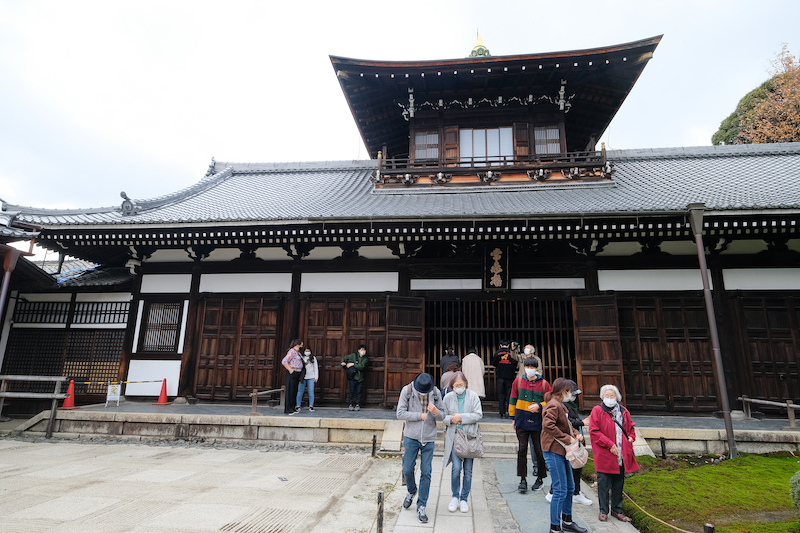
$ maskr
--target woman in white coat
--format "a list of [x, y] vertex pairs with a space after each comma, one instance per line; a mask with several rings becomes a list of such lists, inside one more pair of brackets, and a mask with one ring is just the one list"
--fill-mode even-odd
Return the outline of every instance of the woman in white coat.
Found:
[[463, 372], [456, 372], [452, 378], [451, 385], [451, 391], [444, 398], [443, 402], [446, 415], [443, 421], [446, 427], [444, 453], [444, 468], [452, 462], [451, 483], [452, 499], [448, 507], [449, 512], [454, 512], [458, 509], [465, 513], [469, 511], [468, 498], [471, 489], [472, 473], [474, 459], [462, 459], [455, 454], [454, 447], [454, 440], [457, 428], [462, 429], [469, 434], [476, 434], [478, 430], [478, 422], [482, 417], [482, 409], [480, 399], [477, 393], [468, 389], [468, 382]]

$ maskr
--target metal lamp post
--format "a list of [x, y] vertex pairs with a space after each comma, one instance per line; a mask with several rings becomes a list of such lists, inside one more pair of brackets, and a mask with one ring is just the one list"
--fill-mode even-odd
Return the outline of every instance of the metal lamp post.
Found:
[[717, 387], [722, 409], [731, 459], [738, 456], [733, 431], [731, 415], [726, 383], [723, 367], [714, 306], [708, 279], [708, 271], [702, 235], [703, 231], [703, 218], [705, 206], [702, 202], [688, 205], [691, 226], [695, 239], [700, 267], [709, 328], [709, 332], [714, 358], [714, 365]]

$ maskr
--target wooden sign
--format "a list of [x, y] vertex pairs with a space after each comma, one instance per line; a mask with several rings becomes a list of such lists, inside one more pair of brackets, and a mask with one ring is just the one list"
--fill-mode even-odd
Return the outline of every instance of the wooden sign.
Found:
[[486, 246], [484, 253], [484, 264], [483, 289], [488, 291], [499, 290], [507, 290], [510, 288], [509, 257], [509, 247], [506, 245], [499, 245], [495, 246]]

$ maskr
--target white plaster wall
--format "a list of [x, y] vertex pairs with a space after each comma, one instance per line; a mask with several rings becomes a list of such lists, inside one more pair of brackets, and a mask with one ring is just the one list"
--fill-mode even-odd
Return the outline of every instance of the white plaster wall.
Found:
[[323, 246], [321, 247], [316, 247], [310, 251], [309, 255], [303, 260], [331, 260], [342, 256], [342, 247], [334, 246]]
[[410, 282], [410, 290], [482, 290], [482, 279], [412, 279]]
[[153, 254], [144, 261], [150, 263], [167, 262], [193, 262], [186, 250], [166, 249], [153, 251]]
[[226, 262], [235, 259], [239, 258], [241, 255], [241, 251], [237, 248], [219, 248], [210, 252], [209, 256], [202, 261], [209, 262]]
[[676, 291], [703, 290], [701, 275], [699, 269], [671, 270], [598, 270], [599, 290], [627, 291]]
[[248, 292], [291, 292], [291, 273], [223, 273], [221, 274], [201, 274], [199, 292], [225, 293]]
[[80, 293], [76, 295], [76, 302], [127, 302], [132, 300], [132, 293]]
[[[167, 395], [172, 397], [177, 396], [178, 390], [178, 384], [180, 373], [181, 361], [145, 360], [131, 360], [128, 373], [126, 380], [131, 381], [143, 381], [167, 379]], [[125, 396], [159, 396], [163, 384], [159, 382], [157, 383], [142, 383], [138, 384], [130, 383], [126, 385]]]
[[728, 244], [725, 250], [720, 253], [723, 255], [749, 255], [767, 251], [767, 243], [760, 239], [753, 239], [749, 240], [736, 240]]
[[663, 241], [660, 246], [661, 251], [673, 255], [681, 255], [686, 256], [690, 255], [697, 256], [697, 250], [696, 243], [692, 240], [688, 240], [684, 241]]
[[142, 282], [141, 293], [189, 293], [191, 285], [191, 274], [150, 274], [142, 276]]
[[641, 244], [634, 242], [610, 242], [604, 247], [602, 251], [597, 254], [598, 257], [603, 256], [629, 256], [639, 252], [641, 252]]
[[301, 292], [394, 292], [398, 291], [399, 278], [397, 272], [328, 272], [324, 273], [303, 273], [301, 280]]
[[255, 254], [257, 258], [264, 260], [271, 261], [288, 261], [292, 260], [292, 259], [283, 248], [277, 247], [266, 247], [257, 249]]
[[538, 289], [585, 289], [585, 280], [582, 278], [511, 278], [510, 287], [513, 290]]
[[383, 259], [398, 260], [400, 257], [395, 256], [387, 246], [363, 246], [358, 249], [359, 256], [369, 259]]
[[71, 294], [67, 293], [50, 294], [44, 293], [36, 294], [22, 293], [18, 296], [20, 300], [26, 300], [32, 302], [69, 302], [71, 299]]
[[796, 268], [761, 268], [759, 269], [723, 269], [723, 277], [726, 290], [800, 290], [800, 269]]

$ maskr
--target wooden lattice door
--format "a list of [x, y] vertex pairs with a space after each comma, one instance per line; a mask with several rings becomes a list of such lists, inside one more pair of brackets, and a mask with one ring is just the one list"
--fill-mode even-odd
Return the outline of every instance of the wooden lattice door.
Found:
[[400, 392], [405, 385], [409, 383], [424, 369], [425, 351], [425, 300], [420, 298], [389, 296], [386, 302], [386, 357], [384, 387], [384, 406], [396, 405]]
[[249, 400], [248, 395], [253, 388], [266, 389], [278, 385], [276, 371], [284, 354], [277, 347], [283, 314], [283, 299], [245, 298], [241, 299], [208, 299], [204, 304], [200, 346], [196, 373], [195, 396], [202, 399], [225, 400]]
[[605, 384], [613, 384], [617, 386], [624, 397], [625, 393], [616, 296], [573, 297], [573, 325], [574, 329], [578, 384], [584, 394], [579, 396], [582, 409], [588, 409], [599, 404], [599, 388]]

